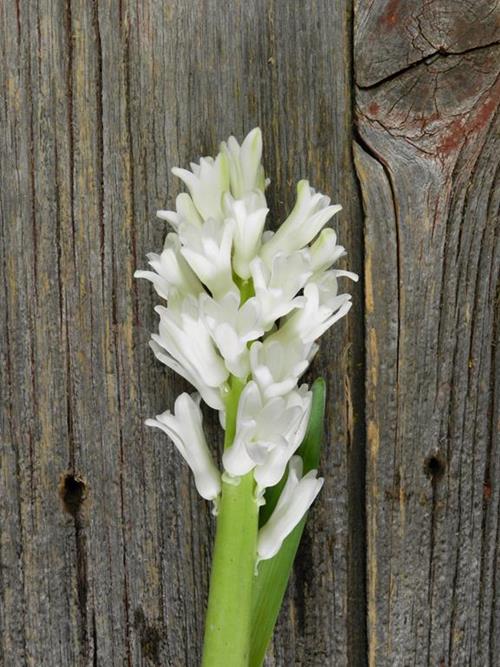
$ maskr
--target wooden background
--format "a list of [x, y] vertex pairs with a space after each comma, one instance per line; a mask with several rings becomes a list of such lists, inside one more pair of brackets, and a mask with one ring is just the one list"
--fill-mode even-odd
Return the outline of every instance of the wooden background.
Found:
[[[282, 666], [494, 666], [500, 651], [499, 510], [500, 347], [498, 343], [500, 243], [495, 182], [498, 157], [498, 4], [492, 0], [357, 0], [161, 0], [4, 0], [1, 4], [1, 298], [0, 663], [8, 667], [145, 665], [192, 666], [198, 665], [214, 524], [207, 505], [198, 498], [186, 467], [162, 434], [144, 428], [143, 420], [170, 406], [184, 384], [155, 361], [146, 343], [156, 321], [151, 285], [132, 279], [148, 251], [160, 248], [166, 227], [154, 218], [155, 209], [172, 205], [179, 188], [169, 169], [209, 153], [231, 132], [240, 137], [258, 123], [263, 129], [271, 208], [275, 220], [292, 206], [295, 180], [305, 176], [345, 207], [335, 224], [349, 253], [348, 266], [361, 274], [350, 315], [327, 336], [310, 376], [325, 375], [329, 386], [327, 437], [321, 470], [327, 480], [306, 532], [267, 664]], [[221, 439], [214, 416], [207, 423], [215, 446]]]

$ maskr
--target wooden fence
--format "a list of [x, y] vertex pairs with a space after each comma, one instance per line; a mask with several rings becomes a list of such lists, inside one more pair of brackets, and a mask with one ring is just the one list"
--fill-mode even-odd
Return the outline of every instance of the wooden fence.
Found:
[[[213, 150], [230, 132], [240, 137], [257, 124], [263, 129], [271, 211], [275, 220], [292, 206], [295, 180], [304, 177], [345, 207], [334, 225], [349, 253], [348, 266], [361, 274], [351, 313], [328, 336], [309, 376], [325, 375], [328, 383], [327, 437], [321, 466], [326, 482], [307, 528], [267, 664], [279, 666], [494, 666], [500, 651], [499, 542], [499, 471], [500, 367], [498, 282], [500, 265], [499, 191], [494, 182], [498, 161], [498, 7], [493, 0], [357, 0], [170, 0], [4, 0], [1, 4], [0, 134], [1, 312], [0, 663], [8, 667], [198, 665], [214, 523], [206, 504], [197, 497], [187, 469], [164, 436], [144, 427], [144, 419], [170, 406], [184, 384], [155, 361], [146, 343], [156, 324], [151, 286], [132, 279], [135, 268], [145, 266], [145, 253], [161, 246], [166, 229], [154, 210], [171, 205], [180, 188], [169, 169]], [[213, 415], [208, 424], [215, 447], [221, 436]]]

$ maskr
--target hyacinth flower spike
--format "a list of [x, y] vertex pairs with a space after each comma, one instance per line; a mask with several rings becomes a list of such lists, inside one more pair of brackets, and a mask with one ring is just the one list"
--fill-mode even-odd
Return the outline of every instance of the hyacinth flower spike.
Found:
[[[150, 345], [158, 361], [185, 378], [196, 390], [195, 394], [182, 393], [176, 400], [173, 413], [167, 410], [145, 423], [166, 433], [193, 472], [195, 486], [202, 497], [213, 503], [217, 522], [203, 650], [203, 667], [259, 667], [271, 636], [308, 511], [324, 482], [317, 475], [323, 423], [324, 383], [318, 379], [311, 388], [300, 382], [318, 348], [318, 339], [351, 308], [351, 296], [338, 288], [344, 279], [357, 280], [355, 273], [332, 267], [346, 253], [332, 228], [326, 226], [341, 209], [303, 180], [298, 183], [296, 205], [276, 231], [264, 230], [270, 216], [265, 194], [268, 184], [262, 163], [262, 134], [257, 127], [240, 144], [233, 136], [221, 144], [218, 156], [202, 158], [189, 169], [174, 168], [172, 172], [182, 180], [190, 192], [177, 195], [175, 210], [158, 210], [158, 217], [170, 225], [162, 252], [147, 255], [152, 270], [136, 270], [136, 277], [150, 280], [162, 302], [155, 309], [159, 317], [158, 331], [151, 335]], [[204, 436], [200, 401], [218, 412], [225, 434], [223, 455], [217, 456]], [[221, 458], [222, 470], [214, 463]]]

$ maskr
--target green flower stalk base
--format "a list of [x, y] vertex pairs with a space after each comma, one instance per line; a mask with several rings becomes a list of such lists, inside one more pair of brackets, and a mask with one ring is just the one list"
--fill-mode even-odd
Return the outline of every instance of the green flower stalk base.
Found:
[[[253, 474], [249, 473], [241, 479], [238, 485], [223, 483], [217, 519], [217, 525], [211, 573], [209, 598], [205, 626], [205, 635], [202, 667], [219, 667], [224, 664], [234, 667], [247, 667], [250, 653], [250, 631], [252, 598], [256, 553], [259, 508], [255, 501], [255, 483]], [[230, 446], [234, 438], [238, 400], [244, 385], [235, 378], [231, 378], [231, 388], [226, 400], [226, 425], [225, 448]]]
[[[306, 520], [302, 520], [287, 538], [278, 554], [274, 558], [260, 563], [257, 577], [255, 571], [257, 538], [259, 523], [259, 508], [255, 500], [255, 481], [251, 473], [242, 478], [237, 486], [223, 483], [214, 548], [209, 598], [206, 619], [202, 667], [219, 667], [223, 665], [234, 667], [260, 667], [273, 632]], [[313, 400], [307, 432], [298, 453], [303, 459], [306, 473], [318, 466], [323, 433], [325, 398], [325, 382], [319, 378], [312, 386]], [[236, 378], [232, 378], [231, 389], [227, 399], [227, 415], [225, 447], [229, 447], [234, 438], [238, 402], [243, 386]], [[260, 508], [260, 524], [269, 518], [286, 481], [280, 483], [266, 492], [266, 505]]]
[[242, 478], [238, 486], [223, 484], [217, 527], [210, 584], [210, 592], [206, 620], [203, 660], [202, 667], [219, 667], [224, 664], [234, 667], [247, 667], [250, 653], [250, 630], [252, 597], [258, 524], [258, 509], [254, 497], [254, 482], [252, 473]]

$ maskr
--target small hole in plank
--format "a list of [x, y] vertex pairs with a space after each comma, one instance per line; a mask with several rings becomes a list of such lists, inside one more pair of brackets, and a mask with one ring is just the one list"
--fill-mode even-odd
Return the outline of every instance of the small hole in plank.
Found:
[[76, 518], [80, 511], [81, 507], [87, 496], [87, 487], [85, 482], [81, 476], [77, 474], [66, 473], [61, 476], [59, 491], [65, 510], [74, 517]]
[[427, 476], [432, 480], [439, 480], [443, 476], [445, 468], [445, 464], [439, 455], [434, 454], [427, 457], [424, 462], [424, 471]]

